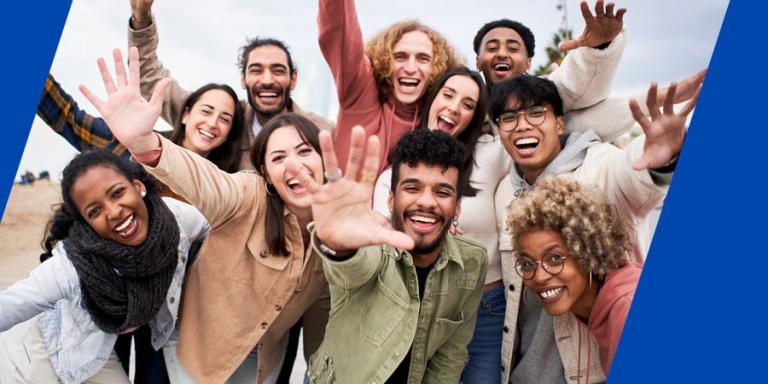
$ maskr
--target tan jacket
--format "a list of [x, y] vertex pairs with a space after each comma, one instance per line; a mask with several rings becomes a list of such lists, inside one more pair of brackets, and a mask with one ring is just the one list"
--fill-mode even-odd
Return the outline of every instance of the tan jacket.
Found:
[[[136, 46], [139, 50], [141, 79], [140, 88], [142, 94], [145, 98], [149, 99], [157, 83], [164, 78], [171, 78], [172, 82], [165, 95], [161, 113], [161, 117], [169, 124], [175, 127], [182, 115], [184, 104], [191, 92], [179, 85], [178, 81], [171, 76], [171, 72], [163, 66], [157, 55], [159, 40], [156, 23], [153, 17], [152, 23], [144, 29], [136, 30], [129, 25], [128, 30], [128, 47]], [[250, 159], [250, 149], [254, 139], [252, 128], [255, 112], [247, 100], [239, 100], [245, 112], [244, 121], [244, 136], [240, 166], [240, 169], [254, 169]], [[319, 129], [333, 131], [336, 127], [335, 123], [314, 113], [302, 110], [295, 102], [291, 101], [289, 111], [305, 117], [317, 125]]]
[[145, 167], [152, 174], [199, 209], [210, 223], [211, 230], [187, 276], [180, 316], [180, 337], [177, 352], [186, 369], [201, 383], [222, 383], [234, 372], [254, 348], [258, 348], [258, 383], [262, 381], [279, 362], [286, 345], [288, 330], [309, 310], [316, 315], [305, 321], [305, 353], [307, 357], [316, 350], [322, 340], [327, 319], [330, 297], [320, 257], [309, 246], [306, 252], [296, 216], [286, 210], [284, 216], [289, 257], [270, 255], [265, 239], [266, 194], [262, 178], [248, 171], [228, 175], [206, 160], [162, 138], [162, 154], [156, 167]]

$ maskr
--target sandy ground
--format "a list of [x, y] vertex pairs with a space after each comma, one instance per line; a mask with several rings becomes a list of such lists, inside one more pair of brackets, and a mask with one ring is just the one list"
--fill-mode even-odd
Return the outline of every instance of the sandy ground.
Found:
[[39, 264], [39, 256], [42, 252], [41, 243], [44, 235], [45, 227], [53, 212], [51, 206], [60, 202], [60, 188], [58, 183], [47, 181], [39, 181], [32, 185], [14, 185], [6, 207], [0, 227], [0, 289], [4, 289], [16, 281], [27, 276], [32, 269]]
[[[53, 212], [51, 206], [60, 202], [60, 187], [58, 183], [47, 181], [37, 181], [33, 186], [14, 184], [0, 227], [0, 291], [20, 279], [27, 277], [30, 271], [39, 264], [39, 256], [42, 251], [40, 244], [44, 235], [45, 227]], [[302, 383], [304, 373], [306, 369], [302, 351], [299, 350], [290, 383]]]

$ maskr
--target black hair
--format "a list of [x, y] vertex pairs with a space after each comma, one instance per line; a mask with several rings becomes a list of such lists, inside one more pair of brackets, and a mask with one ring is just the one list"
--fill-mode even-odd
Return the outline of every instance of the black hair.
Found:
[[289, 73], [292, 77], [296, 71], [296, 68], [292, 60], [292, 57], [288, 47], [283, 41], [274, 38], [266, 37], [255, 37], [255, 38], [247, 40], [246, 44], [240, 48], [240, 52], [238, 65], [242, 75], [245, 75], [248, 62], [248, 58], [251, 51], [257, 48], [265, 46], [274, 46], [279, 48], [285, 52], [287, 58]]
[[554, 109], [555, 116], [563, 116], [563, 111], [562, 100], [554, 83], [550, 80], [540, 77], [527, 74], [523, 74], [494, 85], [491, 96], [490, 109], [491, 118], [495, 121], [507, 109], [506, 105], [509, 99], [513, 98], [517, 99], [520, 108], [525, 108], [546, 103], [551, 105]]
[[122, 158], [105, 149], [97, 149], [83, 152], [75, 157], [64, 169], [61, 185], [62, 203], [56, 207], [54, 214], [47, 224], [46, 229], [46, 234], [41, 245], [44, 251], [40, 256], [41, 263], [51, 257], [56, 242], [67, 237], [72, 224], [77, 221], [84, 221], [71, 196], [72, 189], [78, 179], [90, 169], [97, 166], [103, 166], [111, 168], [123, 175], [129, 181], [137, 179], [145, 185], [147, 194], [157, 193], [157, 188], [154, 179], [143, 171], [139, 165]]
[[[189, 112], [197, 102], [201, 96], [211, 90], [220, 90], [225, 92], [232, 98], [235, 108], [232, 119], [230, 130], [225, 141], [219, 146], [215, 148], [208, 154], [207, 159], [226, 172], [233, 173], [239, 170], [241, 155], [241, 149], [244, 133], [244, 110], [235, 92], [230, 86], [223, 84], [209, 83], [199, 88], [190, 95], [185, 102], [181, 113]], [[182, 147], [186, 132], [186, 126], [182, 121], [181, 115], [174, 129], [169, 136], [170, 140], [176, 144]]]
[[[294, 127], [304, 142], [322, 155], [319, 142], [319, 129], [313, 122], [302, 116], [292, 113], [285, 113], [276, 116], [269, 120], [255, 138], [251, 151], [251, 161], [257, 171], [266, 181], [266, 149], [269, 139], [273, 132], [280, 128], [288, 126]], [[284, 202], [279, 194], [267, 192], [266, 229], [265, 233], [266, 239], [270, 254], [288, 256], [285, 235], [286, 237], [285, 225], [283, 220]]]
[[399, 181], [400, 169], [401, 164], [405, 164], [411, 167], [415, 167], [419, 164], [430, 166], [440, 167], [444, 170], [455, 167], [458, 171], [457, 199], [465, 195], [469, 184], [464, 171], [464, 146], [459, 141], [442, 131], [425, 129], [417, 129], [402, 136], [399, 140], [394, 150], [394, 157], [392, 167], [391, 192], [395, 193]]
[[535, 39], [533, 34], [529, 28], [519, 22], [507, 19], [500, 19], [487, 23], [480, 28], [476, 34], [473, 43], [474, 53], [479, 54], [480, 50], [480, 46], [485, 35], [491, 30], [497, 28], [510, 28], [517, 32], [521, 37], [526, 48], [529, 58], [533, 58], [535, 51]]
[[[425, 100], [425, 107], [426, 111], [422, 115], [421, 124], [420, 128], [428, 128], [431, 105], [439, 93], [441, 89], [450, 78], [454, 76], [465, 76], [474, 81], [477, 85], [479, 90], [479, 94], [472, 120], [469, 125], [455, 138], [464, 145], [464, 156], [463, 169], [465, 177], [471, 181], [471, 175], [475, 164], [474, 157], [475, 148], [479, 138], [482, 134], [488, 106], [488, 93], [481, 75], [478, 72], [470, 70], [467, 67], [461, 66], [455, 68], [449, 69], [444, 75], [439, 78], [430, 90]], [[479, 190], [468, 184], [464, 196], [474, 197]]]

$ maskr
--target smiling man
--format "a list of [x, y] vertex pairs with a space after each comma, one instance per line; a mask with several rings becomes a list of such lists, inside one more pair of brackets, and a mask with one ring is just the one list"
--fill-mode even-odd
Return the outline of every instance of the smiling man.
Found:
[[[317, 125], [321, 130], [332, 130], [336, 127], [333, 122], [313, 113], [301, 109], [291, 99], [290, 94], [296, 85], [298, 75], [288, 48], [281, 40], [256, 37], [240, 48], [239, 66], [241, 73], [241, 85], [247, 92], [249, 100], [240, 102], [245, 110], [245, 126], [241, 162], [241, 169], [253, 169], [249, 156], [249, 151], [255, 137], [264, 125], [273, 117], [282, 113], [291, 112], [304, 116]], [[157, 51], [159, 40], [156, 23], [151, 11], [153, 0], [131, 0], [132, 14], [128, 27], [129, 45], [138, 47], [141, 60], [141, 91], [143, 96], [148, 99], [158, 81], [166, 77], [170, 77], [170, 71], [164, 67], [157, 56]], [[162, 118], [172, 126], [176, 126], [178, 117], [190, 92], [179, 85], [177, 81], [173, 81], [164, 100], [161, 114]]]
[[[313, 215], [317, 230], [313, 237], [313, 245], [324, 257], [324, 269], [331, 288], [332, 313], [323, 343], [308, 365], [311, 383], [457, 383], [467, 357], [467, 345], [472, 337], [487, 264], [485, 249], [473, 240], [447, 234], [452, 222], [460, 214], [460, 199], [466, 184], [462, 173], [463, 147], [454, 139], [441, 131], [417, 130], [403, 136], [395, 148], [389, 207], [392, 211], [391, 228], [385, 219], [371, 210], [371, 192], [378, 165], [377, 155], [366, 157], [361, 182], [354, 182], [362, 155], [363, 129], [358, 127], [353, 130], [348, 175], [338, 181], [334, 178], [313, 195]], [[320, 138], [327, 170], [337, 168], [329, 138]], [[377, 152], [379, 139], [374, 136], [368, 142], [369, 152]]]

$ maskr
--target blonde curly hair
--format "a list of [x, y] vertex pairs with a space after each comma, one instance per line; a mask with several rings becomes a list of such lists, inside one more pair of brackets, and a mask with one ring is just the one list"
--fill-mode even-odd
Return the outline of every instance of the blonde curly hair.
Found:
[[377, 86], [383, 101], [393, 95], [393, 84], [391, 78], [393, 63], [393, 50], [395, 45], [407, 32], [420, 31], [426, 34], [433, 44], [433, 48], [431, 66], [432, 70], [426, 84], [425, 90], [429, 89], [439, 77], [443, 75], [447, 70], [464, 64], [463, 58], [459, 57], [453, 47], [448, 42], [442, 34], [416, 20], [409, 20], [396, 23], [378, 33], [368, 40], [365, 46], [365, 53], [372, 65]]
[[517, 259], [522, 235], [531, 231], [543, 229], [556, 231], [560, 234], [569, 251], [569, 256], [575, 258], [581, 270], [585, 275], [593, 274], [602, 279], [606, 274], [623, 266], [628, 262], [627, 252], [631, 249], [633, 236], [632, 226], [620, 217], [614, 205], [599, 191], [563, 177], [547, 177], [538, 182], [535, 187], [511, 202], [508, 209], [507, 225], [511, 232], [514, 250], [513, 254]]

